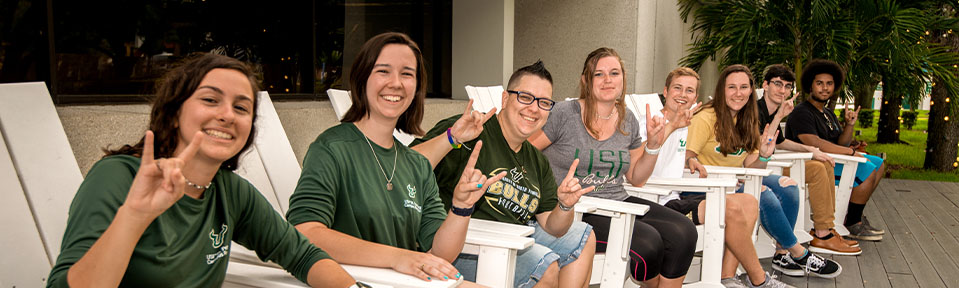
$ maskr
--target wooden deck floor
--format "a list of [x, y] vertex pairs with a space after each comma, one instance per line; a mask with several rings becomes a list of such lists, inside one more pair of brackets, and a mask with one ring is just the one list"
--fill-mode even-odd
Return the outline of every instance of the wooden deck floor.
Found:
[[[843, 266], [843, 273], [835, 279], [824, 279], [812, 277], [792, 277], [781, 275], [777, 277], [787, 283], [801, 288], [806, 287], [920, 287], [924, 288], [941, 287], [959, 287], [959, 183], [884, 179], [866, 207], [865, 214], [873, 225], [886, 230], [884, 240], [877, 242], [861, 242], [863, 254], [856, 256], [828, 256], [837, 261]], [[768, 272], [770, 259], [760, 259]]]

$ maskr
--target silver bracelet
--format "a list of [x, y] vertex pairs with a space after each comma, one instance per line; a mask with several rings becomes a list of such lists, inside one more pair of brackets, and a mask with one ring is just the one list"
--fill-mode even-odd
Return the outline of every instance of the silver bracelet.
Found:
[[563, 211], [570, 211], [574, 208], [572, 207], [568, 207], [564, 205], [561, 201], [558, 201], [558, 207]]
[[650, 155], [658, 155], [662, 146], [656, 149], [649, 149], [648, 146], [644, 146], [644, 151]]

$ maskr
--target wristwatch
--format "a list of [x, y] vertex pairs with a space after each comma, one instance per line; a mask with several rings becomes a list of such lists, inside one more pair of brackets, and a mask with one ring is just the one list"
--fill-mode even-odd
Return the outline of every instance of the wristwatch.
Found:
[[358, 281], [353, 285], [348, 288], [371, 288], [373, 287], [365, 283]]
[[469, 208], [459, 208], [453, 205], [451, 205], [451, 212], [456, 215], [466, 217], [470, 217], [473, 212], [474, 212], [475, 204]]

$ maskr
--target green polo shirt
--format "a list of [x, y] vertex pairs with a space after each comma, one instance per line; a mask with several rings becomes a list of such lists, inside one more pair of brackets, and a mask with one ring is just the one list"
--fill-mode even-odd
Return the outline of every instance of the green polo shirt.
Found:
[[[508, 171], [507, 175], [499, 181], [490, 185], [482, 198], [476, 202], [475, 211], [472, 217], [476, 218], [523, 225], [532, 225], [536, 220], [533, 216], [537, 214], [552, 211], [557, 205], [557, 186], [547, 158], [528, 141], [524, 141], [518, 153], [511, 150], [503, 134], [497, 117], [495, 115], [484, 124], [484, 129], [478, 138], [464, 144], [473, 148], [480, 139], [484, 142], [475, 167], [490, 178], [503, 171]], [[453, 191], [466, 165], [472, 151], [465, 148], [451, 150], [439, 163], [434, 170], [444, 204], [448, 209], [451, 205]], [[412, 147], [435, 137], [446, 137], [446, 130], [451, 127], [461, 115], [456, 115], [438, 122], [424, 137], [413, 142]]]
[[[353, 123], [342, 123], [323, 132], [310, 146], [303, 163], [304, 167], [294, 193], [291, 197], [287, 218], [293, 225], [317, 221], [335, 230], [364, 240], [406, 249], [425, 252], [431, 249], [435, 232], [446, 218], [446, 212], [438, 195], [436, 182], [427, 159], [394, 139], [394, 147], [387, 149], [368, 141]], [[393, 171], [394, 162], [396, 166], [392, 181], [393, 189], [387, 190], [386, 179]]]
[[[138, 241], [119, 287], [218, 287], [224, 282], [232, 240], [254, 250], [261, 259], [268, 259], [280, 265], [299, 279], [305, 282], [309, 270], [316, 261], [330, 258], [327, 254], [314, 246], [279, 215], [268, 202], [249, 182], [229, 170], [219, 170], [213, 179], [212, 186], [204, 192], [202, 200], [184, 196], [151, 223]], [[125, 199], [140, 165], [140, 158], [125, 155], [104, 157], [94, 165], [81, 185], [72, 203], [59, 257], [49, 276], [48, 287], [67, 287], [67, 272], [91, 247], [107, 229]]]

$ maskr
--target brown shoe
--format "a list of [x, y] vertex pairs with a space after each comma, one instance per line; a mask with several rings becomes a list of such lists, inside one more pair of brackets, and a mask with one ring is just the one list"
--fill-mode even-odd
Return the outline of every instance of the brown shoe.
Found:
[[[831, 228], [830, 229], [831, 233], [836, 237], [838, 237], [847, 245], [851, 247], [858, 247], [860, 246], [858, 241], [853, 239], [848, 239], [843, 237], [835, 230]], [[815, 239], [815, 235], [813, 235], [814, 237]]]
[[813, 235], [813, 239], [809, 243], [808, 250], [816, 253], [840, 255], [858, 255], [862, 253], [861, 249], [857, 247], [852, 247], [846, 244], [840, 236], [834, 233], [829, 239], [821, 239]]

